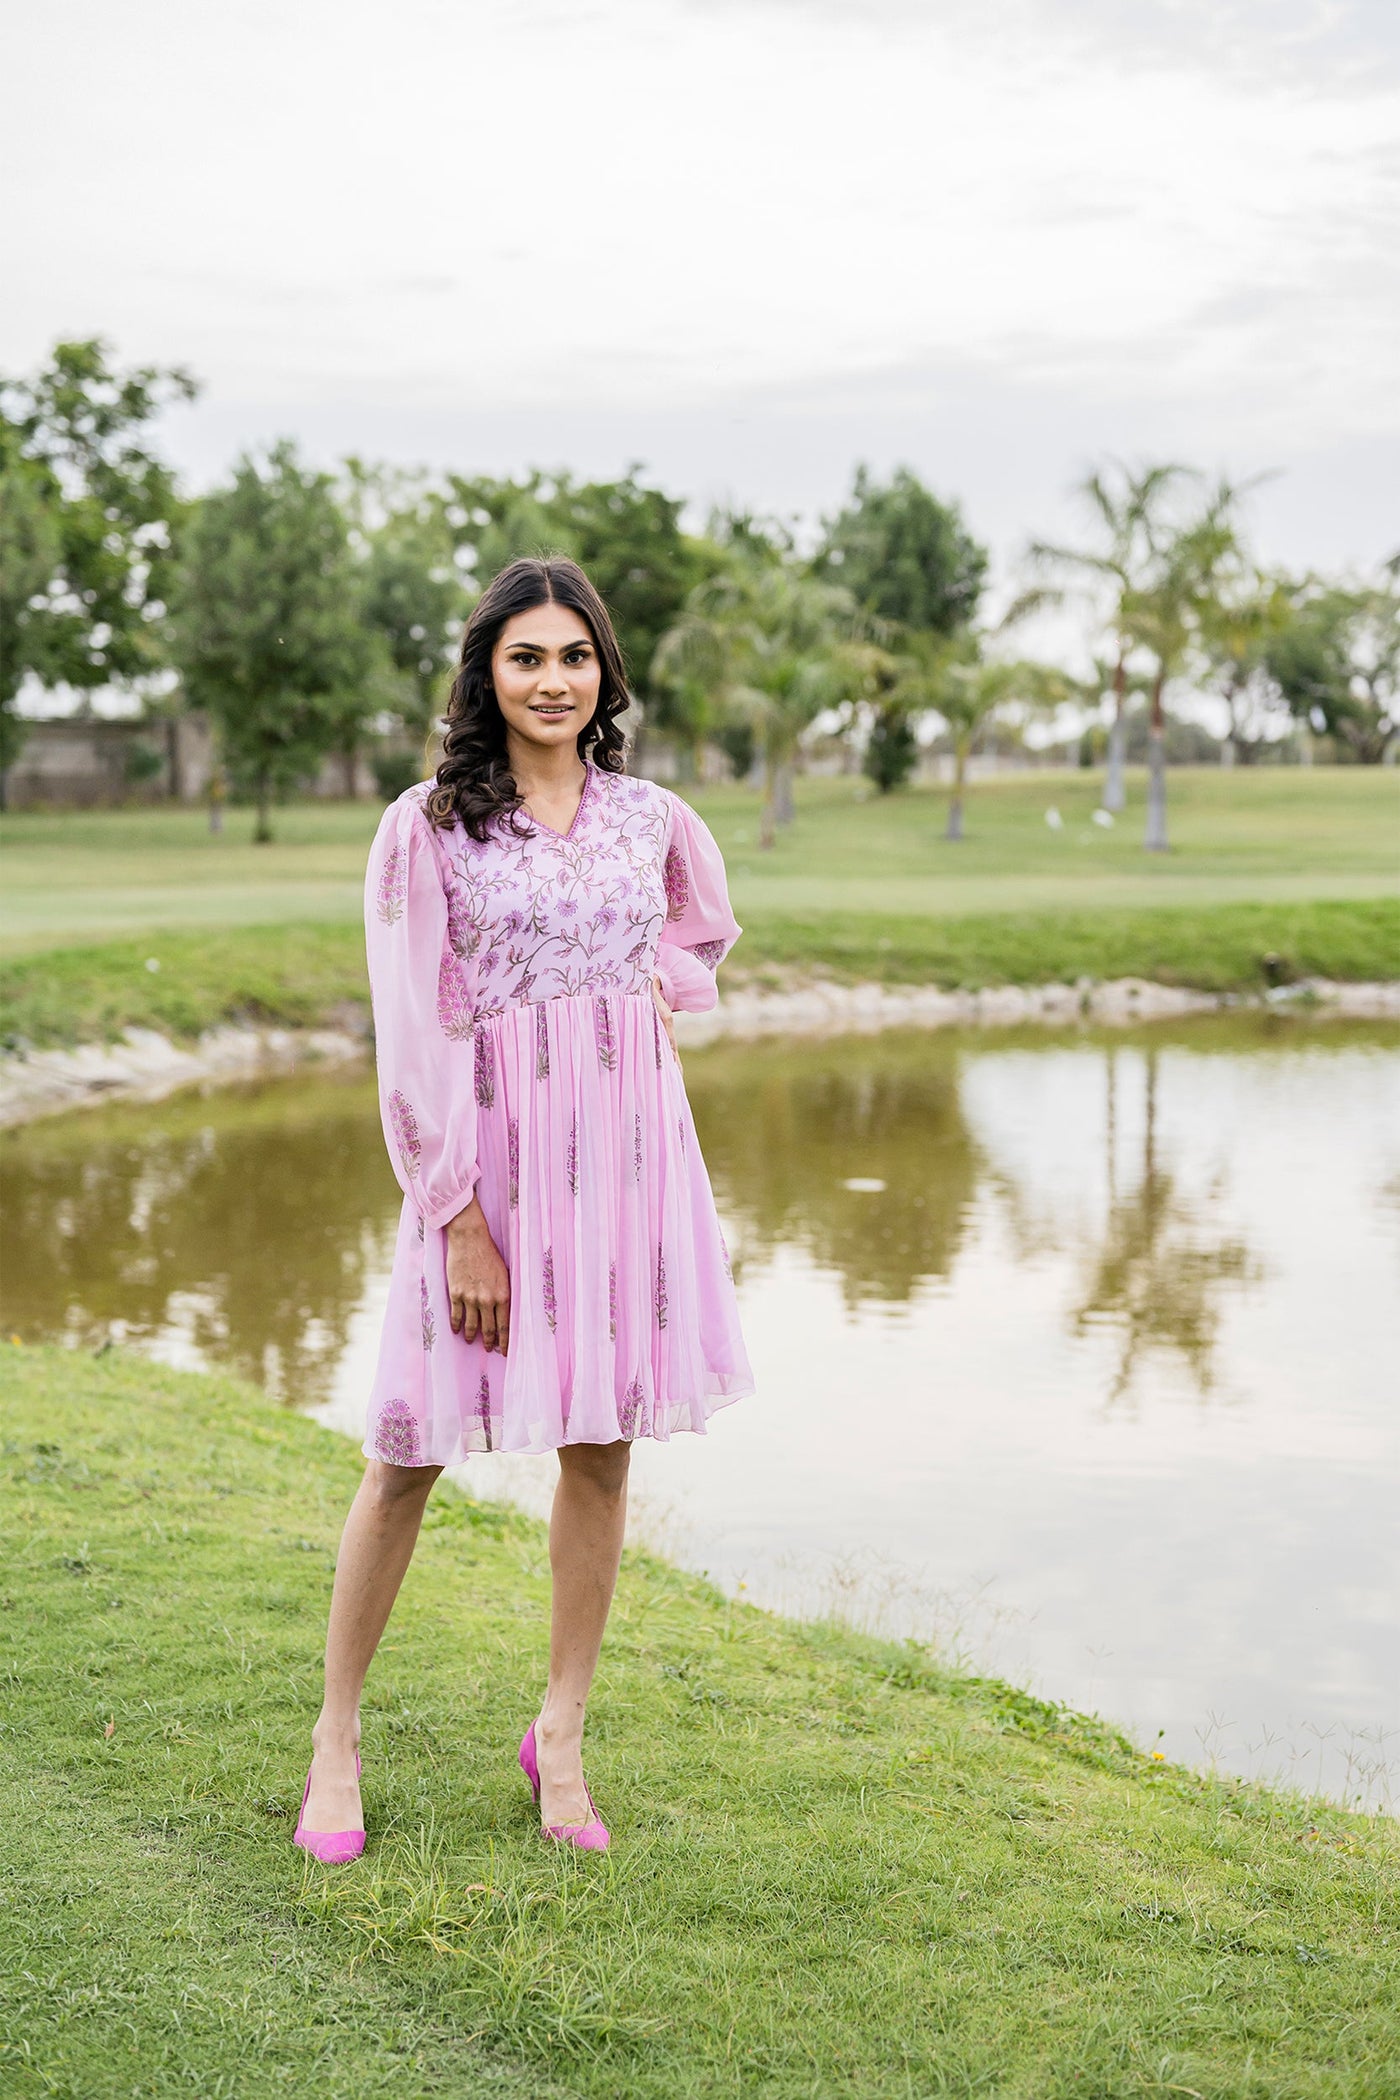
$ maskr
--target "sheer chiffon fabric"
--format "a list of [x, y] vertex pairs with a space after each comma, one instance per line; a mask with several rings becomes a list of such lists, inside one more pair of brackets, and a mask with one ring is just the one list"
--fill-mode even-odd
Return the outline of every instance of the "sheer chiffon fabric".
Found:
[[[421, 782], [384, 811], [365, 872], [365, 923], [382, 1119], [390, 1158], [405, 1195], [366, 1426], [365, 1453], [402, 1465], [458, 1463], [477, 1450], [528, 1451], [704, 1430], [713, 1410], [753, 1390], [729, 1259], [681, 1075], [651, 993], [654, 973], [674, 1010], [706, 1010], [717, 1002], [715, 971], [737, 936], [718, 846], [697, 813], [663, 786], [589, 767], [578, 812], [567, 835], [526, 817], [518, 835], [498, 820], [482, 843], [427, 821]], [[446, 1225], [475, 1193], [511, 1276], [511, 1328], [506, 1356], [451, 1331], [446, 1283]]]

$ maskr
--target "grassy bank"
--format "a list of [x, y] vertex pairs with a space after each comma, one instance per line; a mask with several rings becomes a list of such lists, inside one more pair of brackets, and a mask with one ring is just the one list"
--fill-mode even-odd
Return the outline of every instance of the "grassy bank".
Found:
[[353, 1448], [228, 1379], [187, 1376], [123, 1355], [7, 1347], [3, 1356], [4, 1650], [0, 2087], [16, 2094], [424, 2095], [843, 2096], [986, 2094], [1009, 2100], [1192, 2094], [1203, 2100], [1370, 2100], [1399, 2091], [1400, 1842], [1392, 1826], [1155, 1765], [1112, 1733], [994, 1684], [947, 1674], [925, 1653], [767, 1618], [642, 1555], [628, 1555], [599, 1689], [589, 1773], [617, 1840], [606, 1860], [572, 1860], [540, 1845], [512, 1755], [545, 1655], [546, 1554], [538, 1525], [440, 1491], [370, 1686], [364, 1747], [371, 1842], [362, 1863], [327, 1877], [290, 1848], [335, 1541], [359, 1463]]
[[[935, 983], [946, 988], [1136, 977], [1218, 991], [1261, 992], [1267, 985], [1312, 976], [1359, 982], [1400, 978], [1400, 901], [1374, 900], [1089, 912], [992, 913], [965, 918], [840, 912], [751, 914], [722, 982], [787, 982], [807, 975], [845, 982]], [[41, 1047], [111, 1039], [129, 1025], [152, 1027], [184, 1039], [226, 1021], [257, 1021], [289, 1026], [368, 1024], [369, 1004], [360, 924], [312, 922], [224, 928], [200, 934], [168, 931], [92, 947], [65, 947], [0, 962], [0, 1042]]]
[[[723, 847], [739, 920], [756, 931], [766, 919], [842, 913], [959, 919], [995, 913], [1119, 911], [1400, 896], [1400, 772], [1395, 769], [1271, 769], [1260, 771], [1183, 770], [1172, 776], [1173, 852], [1144, 854], [1141, 806], [1132, 806], [1111, 831], [1094, 825], [1097, 777], [1076, 772], [1011, 775], [974, 784], [965, 842], [952, 846], [942, 837], [946, 796], [926, 786], [878, 799], [859, 778], [811, 778], [798, 782], [796, 818], [769, 851], [758, 850], [758, 798], [746, 785], [687, 790]], [[24, 813], [0, 819], [5, 906], [0, 948], [11, 954], [170, 930], [307, 922], [351, 923], [359, 917], [366, 849], [380, 811], [367, 804], [295, 805], [277, 813], [277, 842], [252, 846], [250, 811], [231, 810], [222, 836], [212, 836], [197, 809]]]

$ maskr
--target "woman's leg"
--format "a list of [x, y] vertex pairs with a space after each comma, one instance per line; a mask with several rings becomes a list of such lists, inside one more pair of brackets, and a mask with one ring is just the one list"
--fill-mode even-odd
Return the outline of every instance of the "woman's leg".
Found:
[[311, 1831], [355, 1830], [361, 1823], [360, 1791], [354, 1763], [360, 1737], [359, 1704], [365, 1678], [414, 1550], [428, 1495], [442, 1468], [435, 1466], [407, 1468], [370, 1460], [347, 1517], [337, 1558], [326, 1645], [324, 1706], [312, 1732], [314, 1756], [305, 1823]]
[[541, 1819], [545, 1824], [584, 1824], [591, 1818], [582, 1771], [582, 1736], [586, 1702], [596, 1668], [615, 1585], [624, 1536], [630, 1444], [619, 1442], [607, 1445], [575, 1445], [559, 1447], [560, 1474], [551, 1514], [550, 1547], [553, 1587], [549, 1684], [536, 1731], [541, 1788]]

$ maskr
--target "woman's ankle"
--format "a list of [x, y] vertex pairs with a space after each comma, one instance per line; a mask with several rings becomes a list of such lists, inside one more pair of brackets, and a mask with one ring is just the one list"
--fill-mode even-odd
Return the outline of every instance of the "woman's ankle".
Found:
[[536, 1723], [537, 1740], [553, 1749], [581, 1747], [585, 1716], [582, 1706], [552, 1707], [547, 1699]]
[[359, 1748], [361, 1731], [358, 1714], [350, 1717], [327, 1716], [323, 1712], [311, 1729], [313, 1749], [316, 1754], [353, 1755]]

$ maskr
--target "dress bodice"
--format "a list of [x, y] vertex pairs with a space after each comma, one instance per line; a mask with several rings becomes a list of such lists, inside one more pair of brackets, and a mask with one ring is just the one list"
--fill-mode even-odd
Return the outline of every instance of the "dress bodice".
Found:
[[[475, 964], [474, 1012], [479, 1018], [513, 1004], [604, 990], [641, 992], [649, 990], [667, 912], [668, 796], [653, 781], [609, 774], [589, 764], [575, 819], [565, 835], [524, 813], [520, 832], [498, 819], [483, 842], [472, 841], [460, 825], [444, 835], [449, 942], [458, 959]], [[681, 858], [670, 857], [673, 890]]]

